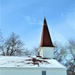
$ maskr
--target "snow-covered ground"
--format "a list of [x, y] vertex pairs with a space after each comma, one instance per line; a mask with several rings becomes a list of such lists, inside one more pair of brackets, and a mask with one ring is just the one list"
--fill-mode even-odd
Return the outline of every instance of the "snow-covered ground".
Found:
[[53, 59], [44, 59], [37, 57], [26, 57], [12, 56], [0, 56], [0, 67], [25, 67], [23, 68], [28, 67], [39, 67], [52, 68], [66, 68], [60, 64], [60, 63]]

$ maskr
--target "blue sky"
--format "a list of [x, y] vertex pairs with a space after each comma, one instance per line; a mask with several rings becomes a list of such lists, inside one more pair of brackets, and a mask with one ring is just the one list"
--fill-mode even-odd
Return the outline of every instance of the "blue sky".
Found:
[[30, 49], [34, 47], [34, 46], [38, 46], [40, 43], [42, 28], [42, 27], [44, 16], [46, 17], [49, 29], [53, 42], [56, 41], [62, 43], [60, 44], [66, 43], [68, 39], [75, 39], [75, 0], [0, 0], [0, 28], [3, 34], [4, 38], [7, 38], [11, 33], [12, 32], [13, 32], [19, 35], [21, 39], [25, 42], [27, 48], [28, 47]]

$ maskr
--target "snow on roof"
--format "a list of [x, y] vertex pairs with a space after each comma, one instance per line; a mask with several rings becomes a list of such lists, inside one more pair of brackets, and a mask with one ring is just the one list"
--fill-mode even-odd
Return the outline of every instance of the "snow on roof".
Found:
[[23, 68], [28, 67], [35, 67], [48, 68], [65, 68], [65, 67], [55, 60], [53, 59], [44, 59], [37, 57], [26, 57], [12, 56], [0, 56], [0, 67], [25, 67]]

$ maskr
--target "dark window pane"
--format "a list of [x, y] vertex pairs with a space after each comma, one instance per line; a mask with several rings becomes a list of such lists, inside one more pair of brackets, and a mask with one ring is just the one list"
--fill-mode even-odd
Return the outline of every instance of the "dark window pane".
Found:
[[46, 71], [42, 71], [42, 75], [46, 75]]

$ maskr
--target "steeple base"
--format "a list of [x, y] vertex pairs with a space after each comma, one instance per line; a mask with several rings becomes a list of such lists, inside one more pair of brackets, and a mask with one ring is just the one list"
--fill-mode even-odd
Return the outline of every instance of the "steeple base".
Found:
[[47, 58], [52, 59], [53, 57], [54, 47], [40, 47], [38, 51], [40, 56], [43, 58]]

